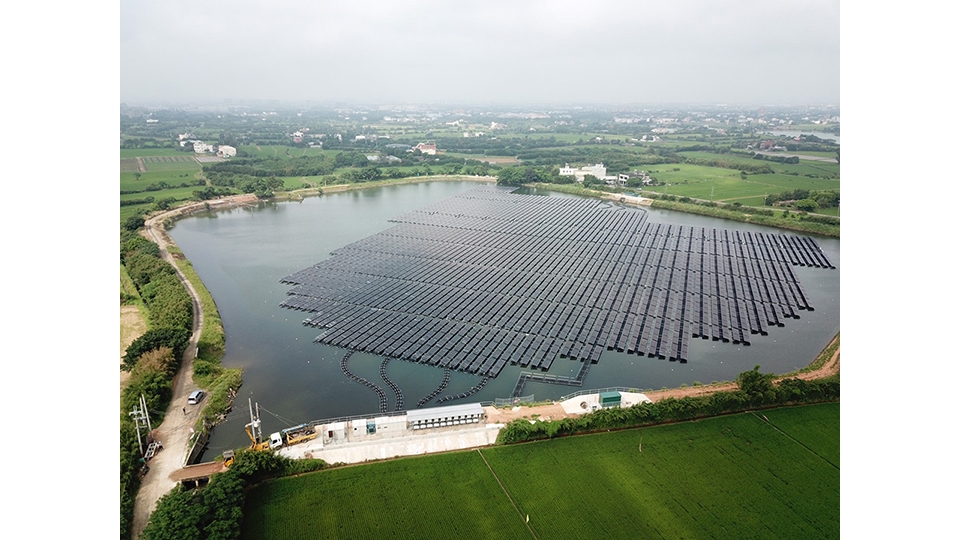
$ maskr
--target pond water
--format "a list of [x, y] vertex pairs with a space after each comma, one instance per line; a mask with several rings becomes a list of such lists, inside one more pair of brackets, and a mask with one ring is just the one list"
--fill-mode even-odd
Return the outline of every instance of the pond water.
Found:
[[[192, 263], [217, 303], [224, 325], [226, 340], [225, 366], [243, 368], [243, 384], [228, 420], [214, 430], [204, 460], [212, 459], [226, 449], [245, 447], [249, 443], [243, 428], [249, 420], [248, 398], [259, 404], [263, 435], [299, 423], [340, 416], [378, 414], [379, 402], [375, 392], [343, 376], [339, 364], [345, 350], [313, 343], [318, 331], [300, 324], [307, 314], [279, 307], [290, 287], [278, 281], [283, 277], [327, 258], [333, 250], [393, 226], [390, 218], [477, 186], [476, 182], [432, 182], [369, 189], [307, 198], [298, 202], [262, 203], [258, 206], [199, 214], [178, 222], [169, 232]], [[807, 365], [840, 329], [840, 241], [820, 236], [816, 239], [836, 269], [795, 268], [816, 312], [804, 312], [799, 320], [788, 320], [785, 328], [772, 327], [768, 336], [753, 336], [750, 347], [691, 338], [689, 345], [689, 360], [686, 364], [607, 351], [589, 372], [582, 389], [618, 386], [648, 389], [730, 380], [759, 363], [763, 372], [788, 372]], [[438, 388], [443, 376], [442, 369], [391, 359], [386, 373], [402, 390], [405, 409], [415, 408], [418, 401]], [[648, 210], [652, 222], [767, 232], [775, 229], [668, 211]], [[508, 366], [467, 402], [489, 401], [510, 396], [522, 367]], [[391, 410], [395, 409], [395, 396], [378, 375], [382, 358], [357, 352], [349, 359], [349, 370], [385, 389]], [[523, 393], [539, 399], [554, 399], [581, 389], [528, 382]], [[440, 396], [465, 392], [479, 382], [480, 377], [453, 371], [448, 385]], [[557, 359], [548, 373], [575, 376], [581, 365], [575, 360]]]

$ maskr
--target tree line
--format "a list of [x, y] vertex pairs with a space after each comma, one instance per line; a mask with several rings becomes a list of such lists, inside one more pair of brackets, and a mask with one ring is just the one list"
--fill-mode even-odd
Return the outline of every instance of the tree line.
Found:
[[838, 191], [834, 190], [829, 190], [813, 191], [802, 189], [798, 189], [790, 191], [785, 191], [778, 194], [767, 195], [764, 201], [764, 206], [774, 206], [779, 203], [788, 202], [792, 202], [794, 206], [801, 210], [808, 211], [813, 211], [823, 208], [834, 208], [839, 206], [840, 202], [840, 195]]
[[510, 423], [499, 432], [496, 444], [509, 444], [605, 430], [639, 427], [664, 423], [690, 420], [763, 408], [838, 400], [840, 396], [840, 386], [839, 375], [823, 379], [809, 381], [793, 378], [783, 380], [777, 385], [773, 384], [774, 375], [760, 372], [757, 365], [753, 370], [741, 373], [737, 378], [738, 390], [726, 392], [717, 392], [707, 396], [693, 396], [681, 398], [668, 398], [652, 403], [642, 403], [624, 408], [605, 408], [573, 418], [531, 423], [526, 419], [519, 419]]
[[268, 451], [238, 450], [230, 469], [214, 475], [205, 487], [198, 489], [189, 489], [179, 486], [159, 500], [157, 505], [140, 537], [144, 540], [180, 540], [184, 539], [233, 540], [240, 537], [243, 520], [243, 509], [247, 488], [269, 478], [299, 474], [323, 469], [327, 465], [321, 460], [291, 460]]
[[189, 342], [193, 321], [192, 300], [171, 266], [160, 258], [159, 246], [136, 234], [135, 230], [121, 230], [120, 258], [122, 263], [148, 310], [148, 331], [134, 341], [125, 352], [121, 369], [131, 372], [128, 386], [121, 392], [120, 444], [121, 537], [129, 537], [134, 502], [140, 483], [138, 472], [141, 465], [141, 458], [135, 424], [128, 413], [138, 404], [141, 394], [145, 397], [148, 411], [161, 417], [172, 399], [172, 378], [179, 368], [183, 352]]

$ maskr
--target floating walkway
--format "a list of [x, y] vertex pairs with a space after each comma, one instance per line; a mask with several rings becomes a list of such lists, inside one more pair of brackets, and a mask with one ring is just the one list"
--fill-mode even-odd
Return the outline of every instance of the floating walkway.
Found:
[[698, 338], [744, 345], [813, 309], [793, 267], [834, 268], [812, 237], [648, 223], [646, 211], [613, 206], [599, 201], [513, 194], [502, 188], [478, 187], [394, 219], [394, 227], [339, 249], [327, 260], [284, 277], [281, 282], [293, 285], [281, 306], [310, 313], [303, 323], [321, 330], [318, 343], [494, 378], [508, 365], [547, 372], [556, 358], [572, 358], [588, 364], [598, 362], [604, 349], [686, 362], [689, 339]]
[[340, 367], [344, 375], [353, 380], [375, 391], [379, 399], [379, 409], [380, 413], [386, 413], [388, 408], [388, 403], [386, 395], [380, 387], [364, 378], [358, 377], [347, 369], [347, 361], [354, 351], [350, 350], [345, 353], [340, 362]]
[[404, 402], [402, 392], [399, 386], [389, 379], [386, 373], [386, 367], [390, 359], [385, 357], [380, 366], [380, 376], [389, 387], [394, 391], [396, 398], [396, 404], [395, 411], [399, 411], [403, 410]]
[[523, 372], [519, 375], [517, 383], [511, 395], [511, 398], [520, 398], [525, 386], [528, 381], [539, 382], [550, 384], [581, 387], [584, 380], [590, 368], [591, 362], [583, 362], [579, 371], [576, 377], [571, 377], [532, 372]]
[[417, 404], [417, 408], [421, 408], [427, 403], [433, 399], [437, 396], [441, 394], [448, 384], [450, 379], [450, 370], [446, 369], [445, 368], [443, 378], [439, 386], [430, 394], [421, 399]]
[[443, 403], [447, 401], [469, 397], [478, 392], [486, 385], [489, 380], [489, 377], [484, 377], [478, 384], [471, 388], [467, 391], [456, 395], [448, 395], [441, 398], [436, 401], [437, 404]]

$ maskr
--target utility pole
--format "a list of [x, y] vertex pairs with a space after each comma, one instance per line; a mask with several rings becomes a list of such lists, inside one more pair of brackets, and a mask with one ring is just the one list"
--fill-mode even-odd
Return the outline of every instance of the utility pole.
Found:
[[250, 398], [248, 398], [248, 404], [250, 411], [250, 416], [251, 420], [250, 424], [252, 437], [254, 438], [255, 444], [259, 445], [262, 441], [262, 437], [260, 428], [259, 409], [259, 404], [256, 405], [256, 416], [254, 413], [254, 407]]
[[141, 421], [148, 430], [149, 434], [149, 417], [146, 411], [145, 400], [144, 396], [141, 394], [139, 406], [134, 406], [133, 409], [129, 414], [135, 420], [138, 443], [141, 455], [145, 454], [140, 433], [141, 425]]
[[144, 413], [146, 422], [148, 437], [150, 437], [152, 433], [152, 426], [150, 422], [149, 413], [145, 400], [145, 396], [142, 393], [140, 399], [141, 405], [141, 409]]

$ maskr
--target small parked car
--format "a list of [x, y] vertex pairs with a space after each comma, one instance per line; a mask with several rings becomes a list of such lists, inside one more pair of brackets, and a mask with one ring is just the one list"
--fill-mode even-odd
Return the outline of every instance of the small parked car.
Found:
[[196, 390], [189, 395], [187, 402], [190, 405], [195, 405], [199, 403], [203, 398], [205, 394], [202, 390]]

